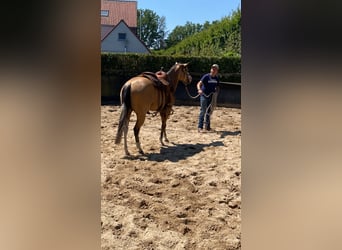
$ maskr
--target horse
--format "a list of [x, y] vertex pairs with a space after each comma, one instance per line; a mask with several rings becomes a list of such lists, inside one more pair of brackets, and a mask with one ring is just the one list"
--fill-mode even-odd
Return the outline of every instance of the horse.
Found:
[[178, 63], [176, 62], [167, 73], [160, 71], [156, 73], [146, 72], [132, 78], [125, 82], [120, 91], [121, 112], [115, 142], [115, 144], [120, 144], [123, 133], [124, 135], [124, 148], [126, 156], [130, 155], [127, 146], [127, 140], [128, 126], [132, 110], [136, 113], [137, 119], [133, 130], [135, 138], [136, 146], [140, 154], [144, 154], [139, 139], [139, 132], [145, 120], [146, 114], [152, 111], [156, 111], [156, 114], [160, 113], [162, 123], [159, 141], [163, 146], [163, 136], [166, 143], [169, 141], [166, 135], [166, 122], [172, 111], [172, 107], [175, 101], [174, 95], [179, 81], [183, 82], [185, 84], [191, 83], [192, 78], [188, 71], [188, 63]]

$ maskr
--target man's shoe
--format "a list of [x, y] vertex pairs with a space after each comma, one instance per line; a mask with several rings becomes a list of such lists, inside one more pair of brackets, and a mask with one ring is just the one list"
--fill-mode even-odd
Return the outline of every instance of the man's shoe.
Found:
[[198, 128], [198, 131], [199, 133], [203, 133], [204, 132], [202, 128]]

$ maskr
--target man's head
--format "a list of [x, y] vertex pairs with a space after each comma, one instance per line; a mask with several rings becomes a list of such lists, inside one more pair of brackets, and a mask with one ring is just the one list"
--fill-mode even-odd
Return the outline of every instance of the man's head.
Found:
[[219, 70], [219, 65], [218, 64], [214, 64], [210, 67], [213, 68], [217, 68], [215, 69]]
[[217, 64], [213, 64], [211, 67], [210, 73], [212, 73], [210, 74], [214, 76], [218, 73], [219, 67], [219, 65]]

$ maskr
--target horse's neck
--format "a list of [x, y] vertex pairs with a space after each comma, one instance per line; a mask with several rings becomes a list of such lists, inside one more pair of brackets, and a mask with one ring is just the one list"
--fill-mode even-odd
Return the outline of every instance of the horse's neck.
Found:
[[169, 82], [171, 86], [172, 92], [174, 94], [177, 88], [179, 80], [178, 77], [174, 71], [170, 72], [167, 73], [169, 80]]

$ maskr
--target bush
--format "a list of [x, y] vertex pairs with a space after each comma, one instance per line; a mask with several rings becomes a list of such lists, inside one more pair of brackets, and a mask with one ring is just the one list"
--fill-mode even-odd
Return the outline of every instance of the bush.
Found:
[[101, 55], [101, 70], [102, 78], [111, 77], [115, 76], [124, 80], [128, 79], [145, 71], [155, 72], [159, 70], [163, 67], [164, 71], [168, 71], [175, 62], [189, 63], [189, 68], [190, 74], [201, 75], [210, 71], [210, 66], [214, 63], [219, 64], [220, 70], [221, 80], [226, 81], [241, 82], [241, 57], [202, 57], [180, 56], [166, 56], [156, 55], [134, 54], [125, 54], [103, 53]]
[[178, 56], [171, 56], [132, 54], [101, 53], [101, 97], [102, 103], [115, 102], [119, 102], [120, 89], [125, 82], [131, 78], [145, 71], [155, 72], [159, 70], [163, 67], [163, 70], [167, 72], [175, 62], [189, 63], [189, 71], [193, 78], [193, 83], [197, 82], [203, 74], [210, 71], [210, 66], [214, 63], [219, 64], [220, 68], [219, 74], [222, 82], [241, 82], [241, 61], [240, 57], [200, 57]]

